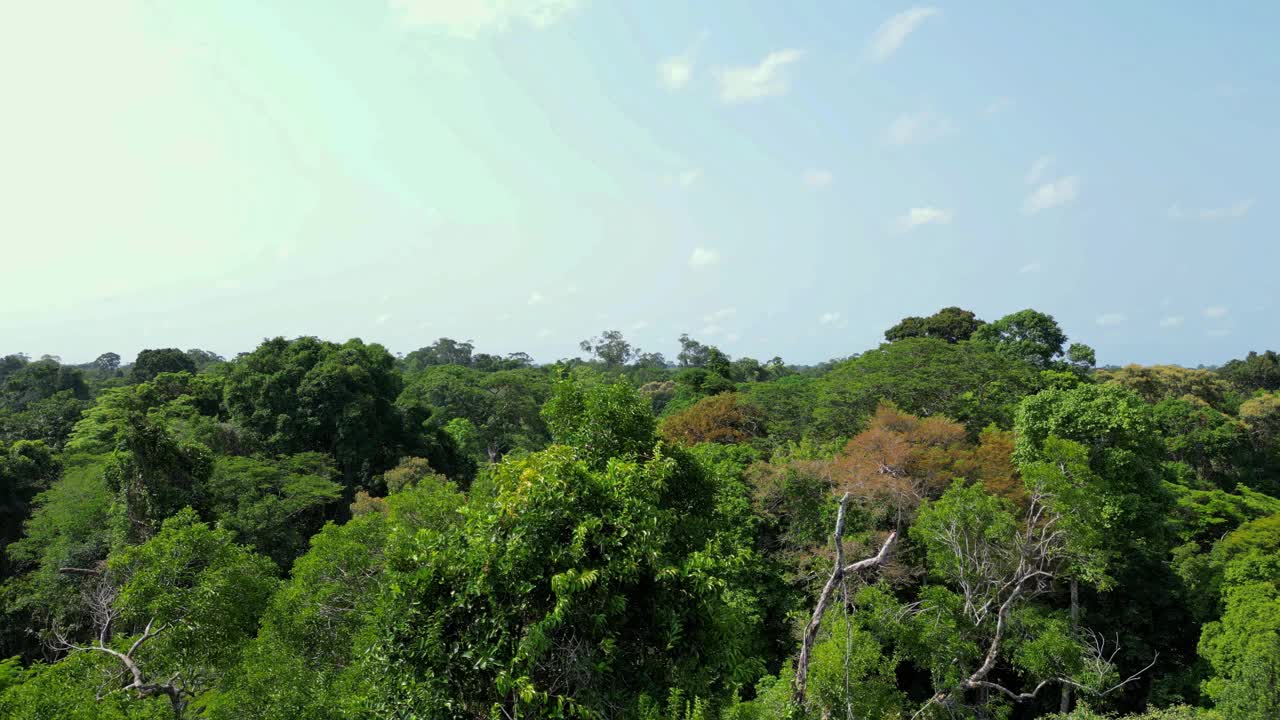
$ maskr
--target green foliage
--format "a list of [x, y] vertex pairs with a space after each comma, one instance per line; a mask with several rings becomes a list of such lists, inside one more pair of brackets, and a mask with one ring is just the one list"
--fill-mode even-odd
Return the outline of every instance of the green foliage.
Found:
[[942, 415], [963, 422], [973, 435], [990, 424], [1010, 427], [1018, 401], [1036, 389], [1038, 377], [1033, 366], [998, 352], [989, 346], [970, 342], [952, 344], [932, 338], [909, 338], [891, 343], [840, 364], [818, 381], [818, 399], [813, 412], [819, 432], [827, 437], [848, 436], [856, 433], [881, 401], [888, 401], [905, 411], [922, 416]]
[[305, 548], [308, 539], [324, 522], [326, 509], [342, 499], [342, 486], [332, 480], [335, 472], [329, 457], [318, 453], [302, 453], [273, 460], [247, 457], [218, 457], [197, 501], [202, 516], [219, 519], [220, 525], [234, 533], [238, 542], [249, 545], [271, 558], [282, 568], [287, 568]]
[[1040, 368], [1048, 368], [1055, 359], [1062, 355], [1067, 338], [1052, 316], [1027, 308], [975, 329], [972, 337], [974, 341], [992, 345], [1005, 355]]
[[560, 380], [541, 412], [556, 443], [574, 448], [576, 454], [594, 468], [602, 468], [611, 458], [637, 458], [651, 454], [655, 441], [656, 422], [647, 402], [630, 386], [620, 383], [599, 383], [585, 386], [568, 380]]
[[[469, 517], [462, 537], [420, 535], [392, 558], [394, 598], [387, 611], [376, 676], [396, 678], [395, 687], [380, 687], [379, 712], [407, 714], [430, 707], [455, 717], [500, 706], [521, 714], [552, 715], [597, 712], [608, 706], [628, 705], [642, 693], [661, 698], [670, 688], [684, 688], [706, 698], [754, 675], [760, 669], [748, 654], [757, 612], [753, 592], [734, 581], [745, 568], [740, 526], [718, 512], [717, 482], [689, 458], [659, 452], [643, 460], [638, 450], [652, 452], [652, 419], [645, 404], [627, 387], [603, 384], [588, 388], [562, 385], [547, 416], [557, 436], [582, 443], [574, 447], [558, 447], [501, 465], [496, 476], [498, 494], [490, 507]], [[585, 427], [594, 417], [598, 425], [612, 418], [621, 432], [606, 437]], [[598, 462], [605, 448], [617, 449], [604, 464]]]
[[1229, 361], [1218, 371], [1224, 378], [1241, 391], [1248, 393], [1258, 390], [1273, 392], [1280, 391], [1280, 354], [1269, 350], [1262, 353], [1252, 351], [1244, 358]]
[[9, 580], [4, 587], [4, 604], [9, 613], [24, 613], [34, 627], [42, 629], [54, 624], [64, 627], [86, 627], [89, 620], [80, 605], [77, 577], [58, 572], [63, 567], [92, 568], [106, 558], [110, 544], [110, 511], [113, 496], [102, 477], [107, 458], [100, 456], [70, 456], [64, 460], [63, 477], [35, 498], [33, 511], [24, 528], [25, 536], [6, 548], [6, 555], [17, 568], [26, 571], [20, 576]]
[[[1255, 547], [1227, 562], [1222, 585], [1223, 612], [1221, 619], [1205, 625], [1200, 641], [1200, 653], [1212, 666], [1214, 674], [1205, 684], [1206, 693], [1228, 717], [1255, 720], [1276, 717], [1280, 712], [1280, 556], [1272, 546], [1265, 554]], [[1241, 538], [1234, 543], [1236, 552], [1251, 539]]]
[[916, 337], [925, 337], [943, 340], [949, 343], [955, 343], [969, 339], [986, 322], [977, 318], [973, 312], [955, 306], [944, 308], [933, 315], [924, 318], [912, 316], [906, 318], [884, 332], [885, 339], [890, 342]]
[[[1070, 678], [1078, 707], [1063, 720], [1104, 718], [1092, 705], [1124, 711], [1191, 701], [1129, 717], [1145, 720], [1248, 720], [1280, 716], [1280, 407], [1274, 353], [1252, 354], [1217, 371], [1158, 366], [1096, 370], [1092, 348], [1068, 341], [1052, 317], [1028, 309], [988, 324], [956, 307], [896, 324], [878, 349], [808, 368], [737, 358], [683, 335], [677, 368], [610, 331], [587, 344], [595, 359], [539, 368], [522, 352], [498, 357], [445, 337], [398, 360], [379, 345], [276, 338], [229, 362], [206, 350], [144, 350], [126, 380], [111, 352], [77, 369], [50, 358], [0, 357], [0, 659], [0, 710], [0, 718], [174, 718], [169, 699], [130, 690], [119, 659], [92, 648], [43, 657], [55, 636], [123, 651], [154, 629], [133, 655], [148, 680], [177, 682], [190, 704], [182, 715], [213, 720], [574, 717], [631, 720], [759, 720], [777, 718], [1040, 717], [1059, 706], [1059, 678]], [[848, 491], [845, 557], [860, 557], [889, 526], [902, 535], [871, 586], [851, 576], [821, 622], [809, 667], [807, 708], [791, 706], [797, 636], [830, 569], [835, 500]], [[1021, 693], [1048, 682], [1034, 700], [1016, 703], [994, 689], [963, 685], [991, 651], [995, 660], [987, 679]], [[1042, 569], [999, 614], [1025, 562]], [[1135, 672], [1140, 677], [1102, 698], [1099, 694]]]
[[395, 369], [395, 360], [382, 346], [353, 340], [341, 345], [306, 337], [289, 341], [282, 338], [267, 340], [259, 348], [235, 362], [226, 379], [224, 402], [230, 418], [251, 433], [273, 452], [288, 454], [312, 451], [331, 453], [347, 486], [368, 483], [373, 476], [394, 465], [404, 445], [411, 444], [394, 403], [402, 388], [402, 381]]
[[167, 630], [146, 644], [151, 675], [158, 677], [190, 668], [196, 669], [192, 681], [227, 670], [238, 658], [241, 647], [254, 635], [260, 615], [276, 587], [275, 566], [267, 559], [236, 543], [231, 532], [199, 522], [193, 510], [184, 509], [165, 520], [159, 532], [148, 541], [112, 555], [107, 565], [111, 577], [122, 578], [116, 603], [120, 616], [117, 632], [125, 627], [163, 627]]
[[37, 494], [49, 488], [61, 473], [61, 464], [44, 442], [20, 440], [10, 445], [0, 444], [0, 552], [12, 541], [20, 538], [21, 524], [29, 514], [31, 502]]
[[[456, 442], [489, 462], [495, 462], [507, 453], [517, 449], [534, 450], [544, 447], [549, 437], [539, 411], [550, 390], [550, 384], [544, 372], [531, 369], [507, 370], [487, 373], [457, 365], [438, 365], [424, 370], [400, 395], [396, 402], [412, 427], [443, 427]], [[457, 421], [466, 421], [467, 426], [459, 425]]]
[[162, 373], [195, 373], [197, 368], [194, 360], [182, 351], [176, 348], [148, 349], [140, 351], [130, 370], [130, 380], [135, 383], [149, 381]]
[[130, 693], [117, 690], [98, 695], [103, 689], [102, 677], [115, 670], [112, 659], [97, 653], [79, 653], [52, 664], [36, 664], [21, 674], [19, 683], [0, 693], [0, 716], [10, 720], [172, 720], [173, 714], [168, 700], [160, 696], [140, 701]]

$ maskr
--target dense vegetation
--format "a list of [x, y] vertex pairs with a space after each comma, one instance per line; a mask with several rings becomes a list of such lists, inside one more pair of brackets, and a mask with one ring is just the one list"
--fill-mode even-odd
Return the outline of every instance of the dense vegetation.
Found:
[[639, 720], [806, 718], [1104, 718], [1261, 720], [1280, 717], [1280, 357], [1269, 351], [1205, 370], [1172, 366], [1096, 368], [1090, 347], [1069, 341], [1052, 317], [1028, 309], [988, 323], [957, 307], [894, 325], [879, 348], [812, 368], [735, 358], [684, 335], [676, 362], [634, 348], [615, 330], [581, 343], [587, 357], [538, 366], [526, 355], [491, 356], [448, 338], [400, 357], [373, 343], [274, 338], [229, 361], [205, 350], [147, 349], [129, 366], [111, 352], [81, 367], [14, 354], [0, 359], [0, 659], [0, 717], [18, 719], [632, 718]]

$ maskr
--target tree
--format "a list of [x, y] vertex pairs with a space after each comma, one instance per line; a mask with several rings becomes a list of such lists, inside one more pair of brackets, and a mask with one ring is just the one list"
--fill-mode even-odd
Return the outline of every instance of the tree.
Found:
[[1274, 391], [1280, 390], [1280, 354], [1270, 350], [1261, 353], [1252, 351], [1243, 359], [1231, 360], [1218, 371], [1227, 381], [1243, 392], [1249, 393], [1257, 390]]
[[681, 349], [677, 357], [679, 367], [701, 367], [706, 364], [707, 358], [710, 348], [695, 340], [686, 333], [680, 336], [679, 341]]
[[114, 375], [120, 366], [121, 362], [121, 357], [116, 353], [112, 352], [108, 352], [100, 355], [91, 363], [92, 367], [99, 372], [105, 375]]
[[403, 360], [403, 365], [408, 372], [418, 372], [428, 367], [440, 365], [453, 365], [470, 366], [472, 362], [473, 344], [469, 342], [461, 342], [448, 338], [439, 338], [435, 343], [408, 353]]
[[1073, 369], [1082, 372], [1087, 372], [1093, 369], [1096, 364], [1096, 354], [1093, 348], [1083, 343], [1071, 343], [1067, 350], [1066, 357], [1068, 365]]
[[495, 462], [513, 449], [541, 449], [549, 438], [539, 409], [550, 393], [550, 382], [545, 372], [533, 369], [506, 370], [489, 373], [457, 366], [437, 366], [425, 370], [405, 390], [395, 402], [411, 426], [433, 426], [442, 428], [455, 419], [463, 419], [469, 422], [488, 462]]
[[[752, 654], [758, 615], [753, 595], [732, 568], [751, 559], [751, 547], [738, 544], [742, 519], [721, 512], [717, 479], [685, 456], [655, 450], [651, 419], [647, 434], [630, 419], [647, 406], [625, 385], [599, 384], [591, 388], [557, 390], [548, 419], [556, 435], [575, 443], [504, 462], [496, 469], [497, 496], [489, 506], [469, 516], [460, 538], [418, 538], [389, 564], [398, 591], [385, 606], [384, 632], [364, 674], [375, 684], [368, 712], [378, 715], [443, 713], [452, 717], [632, 714], [640, 697], [663, 698], [675, 687], [700, 696], [727, 697], [729, 684], [751, 678], [763, 668]], [[649, 448], [642, 457], [632, 449]]]
[[215, 364], [225, 362], [225, 358], [217, 353], [197, 348], [193, 348], [186, 351], [185, 355], [190, 359], [194, 368], [194, 372], [202, 372], [207, 368]]
[[602, 468], [612, 458], [640, 458], [650, 456], [655, 442], [655, 420], [647, 402], [633, 388], [621, 383], [601, 383], [585, 386], [562, 378], [556, 385], [550, 398], [542, 409], [542, 414], [556, 443], [574, 448], [577, 455], [593, 468]]
[[[1028, 475], [1028, 503], [1020, 521], [1009, 502], [986, 493], [980, 484], [968, 485], [958, 481], [938, 500], [924, 505], [910, 535], [924, 546], [931, 576], [946, 584], [922, 588], [912, 644], [926, 655], [939, 690], [925, 704], [953, 708], [964, 705], [966, 694], [974, 693], [981, 704], [990, 692], [1019, 703], [1031, 701], [1050, 684], [1063, 683], [1102, 696], [1135, 680], [1138, 675], [1114, 684], [1114, 672], [1099, 636], [1087, 644], [1060, 621], [1036, 611], [1027, 604], [1049, 589], [1052, 578], [1065, 571], [1096, 578], [1104, 566], [1097, 533], [1087, 526], [1098, 504], [1090, 491], [1092, 482], [1077, 473], [1086, 468], [1084, 448], [1051, 442], [1052, 451], [1073, 458], [1060, 465], [1051, 464]], [[1014, 667], [1030, 687], [1023, 691], [993, 677], [1002, 660]]]
[[86, 588], [96, 626], [93, 640], [85, 643], [55, 631], [64, 652], [95, 652], [112, 658], [125, 673], [123, 688], [141, 699], [157, 696], [169, 698], [175, 719], [184, 718], [191, 699], [197, 697], [234, 664], [243, 645], [252, 637], [259, 616], [276, 584], [272, 563], [235, 544], [230, 533], [198, 522], [195, 513], [187, 508], [165, 521], [159, 533], [146, 542], [111, 557], [105, 570], [87, 575]]
[[326, 518], [326, 510], [339, 502], [343, 495], [343, 486], [333, 480], [336, 473], [331, 459], [326, 455], [312, 452], [274, 458], [216, 457], [209, 478], [198, 488], [194, 504], [202, 517], [217, 520], [220, 526], [232, 532], [237, 541], [272, 559], [283, 570], [288, 569], [296, 558], [305, 551], [308, 538], [321, 528]]
[[924, 318], [911, 316], [905, 318], [884, 332], [886, 341], [891, 342], [914, 337], [924, 337], [940, 339], [952, 344], [967, 340], [981, 327], [986, 324], [983, 320], [978, 319], [972, 311], [953, 306], [944, 308], [933, 315]]
[[974, 331], [972, 338], [976, 341], [991, 344], [1009, 357], [1029, 363], [1040, 368], [1048, 368], [1053, 360], [1061, 355], [1067, 338], [1052, 316], [1030, 309], [1026, 309], [1003, 317]]
[[[0, 552], [21, 536], [22, 525], [29, 515], [32, 502], [38, 493], [48, 490], [61, 474], [61, 464], [47, 446], [38, 441], [19, 441], [10, 445], [0, 444]], [[8, 558], [0, 553], [0, 579], [8, 576]]]
[[1276, 717], [1280, 710], [1280, 562], [1273, 551], [1265, 554], [1257, 549], [1251, 549], [1227, 564], [1224, 574], [1222, 597], [1224, 609], [1221, 619], [1205, 625], [1199, 645], [1200, 653], [1212, 666], [1214, 675], [1204, 683], [1206, 692], [1231, 719], [1262, 720]]
[[842, 591], [841, 603], [848, 604], [847, 591], [844, 582], [847, 576], [883, 564], [897, 537], [896, 531], [889, 533], [876, 555], [850, 564], [845, 563], [843, 547], [846, 510], [850, 495], [846, 493], [840, 500], [833, 536], [835, 557], [828, 580], [819, 594], [812, 617], [804, 630], [793, 683], [793, 704], [801, 708], [805, 708], [809, 664], [810, 656], [827, 608], [832, 600], [838, 585]]
[[640, 351], [627, 342], [619, 330], [606, 330], [598, 337], [580, 341], [580, 348], [585, 352], [589, 353], [610, 368], [620, 367], [636, 357]]
[[818, 431], [828, 437], [846, 437], [857, 432], [881, 400], [888, 401], [905, 411], [922, 416], [942, 415], [962, 422], [973, 436], [992, 422], [1004, 427], [1010, 427], [1018, 401], [1036, 391], [1040, 380], [1033, 366], [998, 351], [991, 346], [972, 342], [952, 344], [932, 338], [907, 338], [881, 347], [839, 364], [818, 380], [818, 398], [813, 411]]
[[145, 349], [140, 351], [130, 370], [130, 380], [135, 383], [148, 381], [161, 373], [196, 372], [196, 364], [187, 354], [176, 348], [166, 348], [162, 349]]
[[1215, 408], [1226, 409], [1226, 402], [1231, 389], [1228, 383], [1212, 371], [1200, 369], [1189, 369], [1173, 365], [1162, 365], [1144, 366], [1132, 364], [1116, 369], [1100, 370], [1097, 375], [1100, 380], [1131, 389], [1148, 402], [1154, 404], [1166, 399], [1175, 399], [1191, 396]]
[[291, 454], [312, 451], [333, 454], [345, 485], [350, 488], [367, 483], [398, 461], [403, 446], [417, 441], [405, 433], [417, 434], [421, 429], [405, 422], [394, 404], [402, 389], [402, 380], [395, 370], [395, 360], [382, 346], [355, 340], [339, 345], [307, 336], [290, 341], [280, 337], [266, 341], [253, 352], [234, 363], [227, 376], [223, 400], [230, 418], [274, 453]]
[[735, 393], [726, 393], [704, 398], [688, 408], [665, 418], [661, 424], [660, 433], [667, 441], [692, 445], [704, 442], [727, 444], [747, 442], [764, 434], [761, 414], [755, 407], [741, 403]]

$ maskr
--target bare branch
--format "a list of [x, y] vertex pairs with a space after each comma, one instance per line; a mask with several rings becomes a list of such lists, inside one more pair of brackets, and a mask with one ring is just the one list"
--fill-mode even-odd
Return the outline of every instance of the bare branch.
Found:
[[797, 661], [793, 690], [793, 703], [803, 706], [806, 700], [807, 676], [811, 653], [821, 622], [837, 586], [846, 575], [880, 565], [885, 561], [897, 536], [896, 531], [890, 533], [875, 556], [846, 565], [843, 556], [843, 538], [847, 505], [849, 500], [849, 493], [845, 493], [841, 499], [839, 505], [833, 539], [836, 555], [831, 574], [820, 594], [812, 616], [804, 631], [801, 648]]

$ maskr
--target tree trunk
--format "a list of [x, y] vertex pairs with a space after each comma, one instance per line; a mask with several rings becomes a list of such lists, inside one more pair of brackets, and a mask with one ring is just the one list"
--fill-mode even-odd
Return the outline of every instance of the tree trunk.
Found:
[[[1073, 578], [1070, 581], [1070, 608], [1071, 628], [1074, 635], [1078, 631], [1079, 619], [1078, 581]], [[1060, 705], [1059, 713], [1066, 714], [1070, 712], [1073, 698], [1073, 687], [1064, 683], [1061, 688]]]

